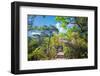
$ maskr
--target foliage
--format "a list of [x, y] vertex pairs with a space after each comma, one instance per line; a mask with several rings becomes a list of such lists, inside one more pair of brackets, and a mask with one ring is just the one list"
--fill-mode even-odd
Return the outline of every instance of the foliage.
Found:
[[37, 48], [33, 51], [31, 51], [33, 52], [28, 55], [28, 60], [34, 59], [35, 60], [43, 60], [48, 59], [48, 58], [45, 53], [45, 51], [44, 53], [45, 47], [41, 46], [40, 46]]
[[31, 51], [36, 49], [34, 48], [36, 48], [40, 45], [37, 43], [39, 43], [36, 39], [28, 37], [28, 53], [33, 52]]
[[48, 55], [49, 59], [55, 59], [56, 57], [56, 51], [55, 47], [50, 47], [50, 52], [49, 50]]
[[55, 47], [60, 45], [59, 38], [60, 37], [56, 34], [55, 34], [51, 37], [50, 46], [50, 47], [55, 46]]
[[[59, 31], [56, 27], [51, 25], [49, 26], [43, 25], [45, 26], [33, 26], [29, 25], [28, 27], [28, 31], [37, 30], [44, 31], [46, 30], [51, 31], [47, 33], [51, 33], [53, 34], [51, 36], [51, 34], [47, 37], [44, 37], [40, 36], [40, 38], [37, 38], [38, 39], [32, 37], [28, 37], [28, 60], [47, 60], [56, 59], [57, 51], [59, 46], [62, 46], [63, 47], [62, 52], [64, 52], [64, 58], [69, 59], [85, 58], [89, 57], [88, 56], [88, 52], [87, 47], [88, 49], [87, 30], [87, 18], [85, 17], [74, 17], [75, 18], [75, 25], [73, 27], [69, 28], [67, 26], [70, 22], [71, 24], [72, 19], [70, 18], [74, 18], [72, 17], [67, 17], [59, 16], [55, 17], [55, 19], [56, 21], [61, 23], [61, 27], [65, 29], [66, 31], [67, 29], [66, 33], [59, 33]], [[56, 31], [56, 33], [52, 33], [54, 32], [52, 31]], [[42, 40], [40, 41], [39, 39], [40, 39]], [[45, 19], [45, 16], [44, 17]]]
[[[30, 53], [29, 51], [28, 60], [41, 60], [54, 59], [56, 56], [56, 50], [54, 46], [57, 46], [58, 45], [57, 41], [56, 37], [57, 39], [57, 36], [53, 36], [50, 41], [49, 46], [48, 45], [49, 38], [47, 37], [43, 38], [43, 40], [41, 44], [42, 45], [38, 45], [37, 48], [36, 47], [35, 49], [31, 47], [33, 46], [34, 48], [35, 41], [37, 44], [38, 42], [37, 43], [36, 40], [33, 41], [33, 44], [31, 40], [28, 45], [32, 44], [33, 45], [29, 47], [30, 49], [30, 47], [33, 49]], [[56, 41], [56, 45], [55, 43]]]
[[65, 36], [66, 40], [71, 44], [69, 45], [65, 45], [63, 46], [64, 50], [65, 57], [66, 56], [69, 58], [82, 58], [87, 57], [87, 53], [88, 55], [87, 50], [87, 17], [75, 17], [75, 23], [80, 26], [78, 27], [77, 28], [75, 24], [74, 27], [70, 28], [71, 29], [66, 28], [68, 23], [70, 23], [71, 20], [69, 20], [73, 17], [56, 17], [56, 20], [60, 22], [61, 22], [62, 27], [67, 30], [66, 35], [65, 34], [66, 38]]
[[62, 17], [58, 16], [54, 19], [62, 24], [61, 25], [65, 30], [66, 28], [66, 24], [68, 24], [69, 23], [68, 18], [70, 17]]
[[[81, 37], [79, 32], [72, 32], [72, 30], [68, 30], [70, 31], [67, 31], [67, 39], [70, 43], [70, 45], [67, 45], [67, 50], [69, 51], [70, 49], [70, 55], [69, 52], [65, 54], [68, 56], [71, 55], [69, 56], [73, 56], [69, 58], [83, 58], [87, 57], [87, 53], [88, 55], [87, 50], [87, 43], [84, 38]], [[66, 50], [66, 52], [67, 52], [67, 51]]]

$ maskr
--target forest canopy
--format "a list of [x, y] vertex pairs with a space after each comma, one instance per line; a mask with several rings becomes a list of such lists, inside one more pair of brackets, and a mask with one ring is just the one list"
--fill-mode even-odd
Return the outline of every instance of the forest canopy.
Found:
[[28, 46], [28, 59], [29, 61], [36, 60], [44, 60], [61, 59], [73, 59], [88, 58], [88, 17], [82, 17], [66, 16], [55, 16], [39, 15], [28, 15]]

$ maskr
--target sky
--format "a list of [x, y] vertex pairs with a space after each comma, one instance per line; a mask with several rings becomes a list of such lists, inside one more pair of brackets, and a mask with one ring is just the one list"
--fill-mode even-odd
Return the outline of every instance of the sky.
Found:
[[[45, 16], [45, 17], [41, 15], [36, 15], [38, 16], [34, 15], [28, 15], [28, 25], [37, 26], [44, 26], [44, 25], [48, 26], [52, 25], [56, 27], [59, 31], [59, 32], [64, 33], [68, 30], [65, 30], [65, 29], [61, 27], [61, 23], [56, 21], [55, 18], [57, 16]], [[69, 28], [74, 26], [72, 25], [74, 24], [69, 24], [65, 26], [68, 27], [69, 27]], [[70, 17], [71, 22], [75, 22], [75, 20], [73, 16], [71, 19]], [[34, 18], [34, 16], [35, 16], [35, 17]]]
[[[54, 25], [57, 23], [55, 19], [55, 16], [45, 16], [44, 18], [43, 16], [40, 15], [40, 16], [39, 15], [38, 16], [35, 16], [35, 18], [32, 19], [32, 15], [30, 15], [28, 17], [29, 22], [31, 22], [31, 20], [33, 20], [32, 24], [33, 26], [43, 26], [43, 25], [47, 25], [47, 26]], [[34, 16], [34, 15], [33, 16]]]
[[[59, 31], [60, 32], [65, 33], [67, 31], [63, 29], [60, 25], [61, 25], [59, 21], [58, 23], [55, 19], [56, 16], [44, 16], [46, 17], [40, 16], [35, 16], [35, 19], [34, 17], [31, 25], [36, 26], [42, 26], [44, 25], [48, 26], [52, 25], [56, 27]], [[28, 16], [28, 18], [29, 22], [27, 23], [30, 23], [32, 19], [32, 15]], [[33, 14], [33, 16], [34, 16], [34, 15]]]

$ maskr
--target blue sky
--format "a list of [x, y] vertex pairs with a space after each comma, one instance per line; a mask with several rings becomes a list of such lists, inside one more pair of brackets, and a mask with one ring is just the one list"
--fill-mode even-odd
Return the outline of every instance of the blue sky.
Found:
[[[59, 31], [59, 32], [64, 33], [68, 30], [65, 30], [65, 29], [61, 27], [61, 23], [56, 21], [55, 18], [57, 16], [47, 16], [43, 17], [42, 15], [36, 15], [38, 16], [34, 15], [28, 15], [28, 25], [37, 26], [44, 26], [44, 25], [48, 26], [52, 25], [56, 27]], [[74, 24], [68, 23], [70, 24], [66, 25], [66, 27], [70, 28], [74, 26]], [[70, 19], [70, 20], [72, 23], [75, 22], [75, 18], [73, 17], [71, 18]], [[35, 17], [34, 18], [34, 16], [35, 16]]]
[[56, 27], [59, 31], [59, 32], [63, 32], [63, 33], [67, 31], [65, 30], [61, 27], [61, 23], [56, 21], [55, 18], [57, 16], [44, 16], [46, 17], [41, 16], [37, 15], [39, 16], [35, 16], [35, 18], [32, 19], [32, 17], [34, 17], [34, 15], [30, 15], [28, 16], [28, 20], [29, 22], [27, 23], [33, 22], [31, 24], [31, 25], [36, 26], [44, 26], [44, 25], [48, 26], [52, 25]]
[[[35, 18], [33, 18], [32, 25], [35, 26], [39, 26], [48, 25], [46, 26], [55, 25], [57, 23], [55, 19], [55, 16], [44, 16], [46, 17], [40, 16], [35, 16]], [[32, 20], [32, 16], [30, 16], [32, 15], [28, 16], [28, 20], [31, 21]], [[34, 15], [33, 14], [33, 16], [34, 16]]]

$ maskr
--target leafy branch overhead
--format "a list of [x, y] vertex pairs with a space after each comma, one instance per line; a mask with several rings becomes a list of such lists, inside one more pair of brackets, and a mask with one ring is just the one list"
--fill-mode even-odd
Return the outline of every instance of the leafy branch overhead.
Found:
[[[88, 32], [87, 34], [88, 30], [88, 18], [86, 17], [82, 17], [66, 16], [47, 16], [43, 15], [45, 16], [40, 15], [42, 16], [34, 15], [29, 15], [28, 18], [29, 18], [28, 21], [28, 60], [49, 60], [61, 58], [66, 59], [73, 59], [84, 58], [88, 58], [88, 49], [87, 51], [88, 45], [88, 41], [87, 36], [88, 38]], [[37, 24], [39, 25], [36, 25]]]

